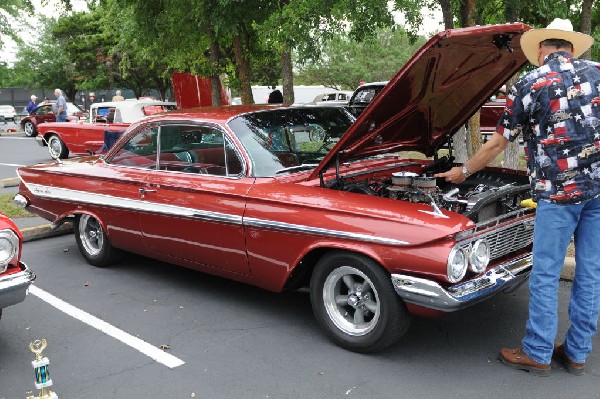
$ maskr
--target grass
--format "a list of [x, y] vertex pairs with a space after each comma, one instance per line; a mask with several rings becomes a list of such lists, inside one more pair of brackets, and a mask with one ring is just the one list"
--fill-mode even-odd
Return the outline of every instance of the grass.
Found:
[[14, 196], [14, 194], [0, 194], [0, 213], [4, 213], [6, 215], [11, 218], [34, 217], [35, 215], [29, 212], [24, 209], [17, 206], [13, 203], [12, 199]]

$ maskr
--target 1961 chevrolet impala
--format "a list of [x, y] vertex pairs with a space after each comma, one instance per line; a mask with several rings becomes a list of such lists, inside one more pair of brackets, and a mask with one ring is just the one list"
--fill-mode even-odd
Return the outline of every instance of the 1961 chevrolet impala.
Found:
[[[308, 286], [316, 320], [334, 342], [353, 351], [370, 352], [380, 350], [399, 340], [410, 325], [411, 314], [429, 316], [456, 310], [517, 287], [527, 279], [530, 270], [534, 210], [520, 205], [531, 193], [526, 173], [491, 167], [454, 186], [432, 176], [453, 166], [451, 136], [526, 60], [519, 46], [520, 35], [530, 28], [522, 23], [449, 30], [436, 35], [416, 53], [356, 120], [344, 108], [311, 106], [237, 106], [180, 110], [153, 116], [133, 124], [106, 155], [86, 157], [19, 168], [20, 190], [14, 201], [56, 224], [73, 218], [76, 242], [91, 265], [106, 266], [116, 261], [120, 251], [129, 251], [276, 291]], [[412, 158], [402, 157], [403, 151], [412, 151]], [[418, 151], [427, 157], [413, 156]]]

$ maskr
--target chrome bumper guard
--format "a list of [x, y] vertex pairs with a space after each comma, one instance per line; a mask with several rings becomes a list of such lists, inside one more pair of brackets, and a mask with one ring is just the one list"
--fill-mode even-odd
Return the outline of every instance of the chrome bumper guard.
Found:
[[0, 309], [23, 302], [28, 292], [29, 287], [36, 277], [35, 273], [28, 268], [22, 261], [19, 265], [22, 271], [1, 277], [0, 278]]
[[528, 279], [532, 266], [532, 254], [513, 259], [491, 269], [484, 274], [467, 281], [445, 288], [434, 281], [407, 275], [391, 274], [392, 282], [397, 293], [401, 297], [408, 303], [447, 312], [458, 310], [484, 300], [500, 292], [509, 292], [515, 289]]

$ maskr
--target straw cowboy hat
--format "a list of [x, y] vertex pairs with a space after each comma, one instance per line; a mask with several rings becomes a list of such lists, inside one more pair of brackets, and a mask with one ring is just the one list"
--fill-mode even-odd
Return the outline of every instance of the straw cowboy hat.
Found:
[[520, 41], [522, 50], [529, 61], [536, 66], [538, 65], [538, 54], [539, 44], [543, 41], [549, 39], [561, 39], [571, 42], [573, 46], [573, 54], [575, 59], [591, 47], [594, 41], [592, 37], [583, 33], [573, 31], [573, 27], [571, 21], [567, 19], [556, 18], [546, 28], [540, 29], [533, 29], [528, 31], [523, 34]]

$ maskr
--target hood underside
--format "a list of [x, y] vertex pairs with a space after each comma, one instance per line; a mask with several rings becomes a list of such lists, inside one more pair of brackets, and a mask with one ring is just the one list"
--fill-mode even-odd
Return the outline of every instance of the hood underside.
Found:
[[315, 178], [320, 172], [328, 168], [336, 159], [343, 162], [374, 155], [397, 151], [416, 151], [432, 156], [436, 148], [450, 135], [454, 134], [485, 102], [489, 97], [525, 64], [527, 60], [520, 47], [520, 36], [531, 27], [521, 23], [483, 26], [447, 30], [439, 33], [433, 37], [409, 60], [358, 118], [332, 150], [311, 174], [309, 179]]

